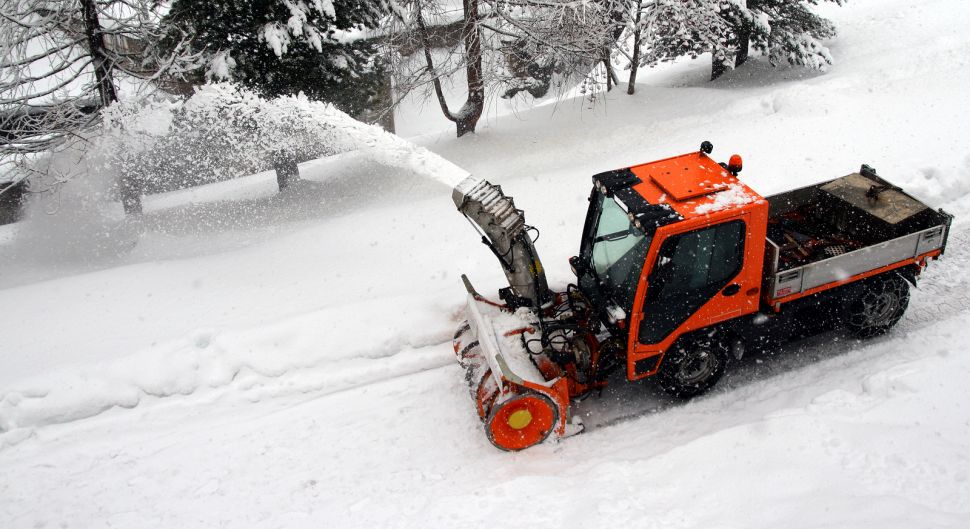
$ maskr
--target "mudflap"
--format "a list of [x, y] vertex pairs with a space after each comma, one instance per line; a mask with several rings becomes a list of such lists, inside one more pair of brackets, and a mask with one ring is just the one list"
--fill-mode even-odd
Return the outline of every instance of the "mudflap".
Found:
[[535, 366], [522, 343], [521, 335], [533, 328], [525, 310], [514, 313], [471, 292], [466, 305], [467, 320], [460, 325], [454, 337], [453, 345], [459, 364], [465, 369], [465, 380], [479, 417], [483, 422], [487, 438], [498, 448], [509, 451], [521, 450], [542, 442], [551, 437], [559, 439], [582, 432], [580, 421], [569, 422], [570, 400], [568, 381], [561, 377], [547, 381]]

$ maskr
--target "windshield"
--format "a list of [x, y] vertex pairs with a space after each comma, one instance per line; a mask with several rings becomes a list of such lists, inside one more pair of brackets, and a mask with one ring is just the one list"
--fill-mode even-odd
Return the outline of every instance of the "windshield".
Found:
[[628, 218], [627, 214], [613, 199], [598, 195], [599, 216], [596, 220], [592, 241], [591, 258], [592, 270], [605, 294], [630, 315], [637, 285], [651, 238], [633, 226]]

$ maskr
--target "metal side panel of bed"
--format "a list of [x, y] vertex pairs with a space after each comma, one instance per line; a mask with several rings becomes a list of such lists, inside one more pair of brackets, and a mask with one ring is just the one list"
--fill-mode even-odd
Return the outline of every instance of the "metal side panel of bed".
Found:
[[837, 281], [841, 281], [866, 272], [907, 260], [944, 247], [949, 224], [947, 222], [920, 231], [840, 255], [776, 273], [771, 283], [771, 298], [776, 299], [796, 294]]

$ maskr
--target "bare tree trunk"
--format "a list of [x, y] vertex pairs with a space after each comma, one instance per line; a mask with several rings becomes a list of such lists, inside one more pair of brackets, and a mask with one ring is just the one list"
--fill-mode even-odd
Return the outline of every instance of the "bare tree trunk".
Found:
[[607, 91], [611, 91], [614, 85], [619, 85], [619, 81], [611, 62], [607, 53], [607, 56], [603, 58], [603, 63], [606, 70], [607, 76]]
[[102, 106], [106, 107], [118, 100], [113, 82], [111, 68], [105, 49], [104, 36], [98, 15], [95, 0], [79, 0], [83, 13], [85, 33], [89, 52], [93, 60], [92, 65], [94, 70], [95, 78]]
[[287, 188], [292, 181], [300, 180], [300, 176], [298, 162], [295, 156], [291, 153], [277, 152], [272, 159], [277, 176], [278, 187], [281, 192]]
[[629, 96], [635, 94], [635, 86], [639, 65], [640, 50], [639, 37], [639, 31], [635, 33], [636, 37], [633, 48], [633, 53], [631, 63], [630, 73], [627, 92]]
[[[85, 35], [89, 52], [92, 59], [92, 65], [101, 107], [106, 108], [118, 100], [112, 77], [112, 65], [108, 59], [105, 47], [104, 36], [98, 15], [95, 0], [79, 0], [82, 9]], [[135, 177], [123, 170], [119, 184], [122, 205], [126, 216], [138, 215], [142, 213], [141, 186]]]
[[455, 117], [451, 113], [444, 96], [440, 79], [435, 70], [431, 53], [431, 43], [427, 28], [424, 22], [420, 3], [416, 3], [417, 7], [416, 12], [416, 19], [422, 42], [422, 45], [428, 70], [432, 77], [432, 83], [436, 96], [438, 102], [444, 116], [451, 121], [455, 121]]
[[740, 66], [746, 62], [749, 56], [750, 39], [752, 31], [750, 23], [744, 20], [737, 29], [738, 41], [737, 46], [738, 46], [735, 58], [735, 67]]
[[639, 66], [641, 49], [640, 44], [641, 30], [640, 25], [642, 14], [642, 2], [637, 2], [637, 10], [634, 22], [633, 42], [634, 41], [631, 61], [631, 65], [627, 93], [632, 96], [635, 92], [635, 84]]
[[484, 108], [485, 93], [483, 75], [483, 61], [480, 29], [478, 24], [479, 10], [479, 0], [463, 0], [465, 24], [463, 29], [468, 97], [456, 120], [457, 136], [460, 137], [470, 132], [474, 132]]
[[376, 106], [379, 108], [384, 106], [387, 110], [379, 117], [378, 124], [387, 131], [393, 133], [395, 132], [394, 108], [393, 103], [394, 98], [393, 94], [392, 75], [388, 72], [384, 72], [379, 93], [379, 97], [382, 101]]
[[478, 23], [478, 0], [463, 0], [464, 19], [463, 32], [464, 49], [468, 94], [466, 102], [457, 114], [451, 112], [443, 93], [440, 79], [435, 70], [430, 50], [431, 44], [427, 28], [421, 14], [421, 6], [418, 2], [416, 19], [421, 37], [426, 62], [432, 77], [432, 84], [440, 107], [445, 117], [456, 124], [458, 137], [474, 132], [484, 108], [484, 87], [480, 30]]

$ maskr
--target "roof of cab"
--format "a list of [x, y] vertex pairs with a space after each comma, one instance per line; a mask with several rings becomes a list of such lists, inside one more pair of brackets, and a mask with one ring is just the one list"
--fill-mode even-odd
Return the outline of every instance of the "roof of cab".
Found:
[[638, 193], [643, 199], [652, 204], [667, 204], [686, 219], [737, 207], [761, 201], [763, 197], [751, 189], [702, 151], [682, 155], [638, 165], [628, 168], [640, 181], [632, 185], [632, 189]]

